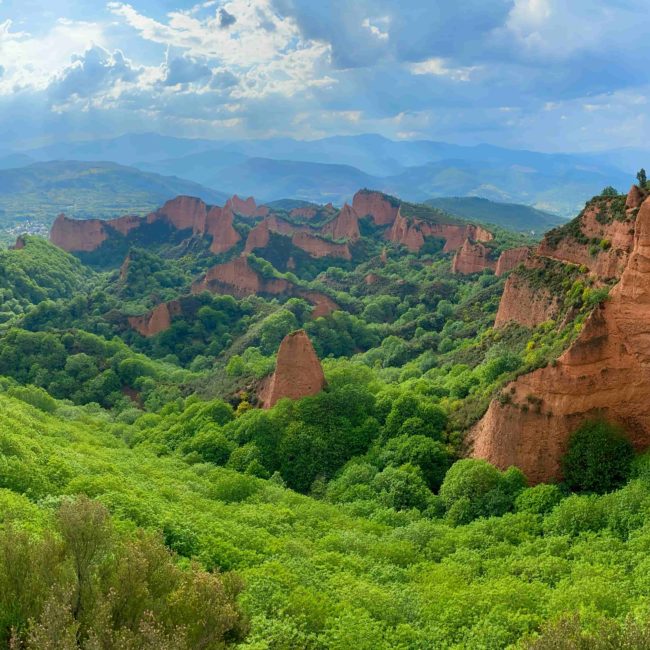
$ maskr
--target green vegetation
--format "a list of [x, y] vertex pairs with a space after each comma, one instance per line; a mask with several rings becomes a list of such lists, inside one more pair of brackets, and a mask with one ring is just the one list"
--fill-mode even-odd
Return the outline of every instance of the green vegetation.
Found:
[[[311, 650], [457, 648], [554, 648], [563, 635], [579, 648], [594, 642], [635, 644], [647, 634], [650, 456], [635, 456], [617, 430], [604, 423], [589, 423], [575, 433], [564, 461], [565, 483], [530, 486], [521, 471], [466, 457], [464, 431], [481, 417], [493, 397], [508, 402], [507, 384], [517, 376], [556, 361], [608, 293], [580, 267], [552, 261], [516, 271], [535, 291], [559, 302], [558, 318], [535, 327], [492, 328], [505, 280], [488, 271], [470, 276], [454, 275], [440, 240], [430, 239], [419, 255], [386, 243], [382, 230], [362, 219], [362, 235], [350, 260], [298, 258], [282, 236], [247, 259], [263, 278], [290, 281], [295, 295], [234, 296], [191, 292], [190, 285], [210, 265], [241, 253], [242, 246], [219, 258], [197, 239], [173, 241], [150, 231], [151, 241], [118, 240], [95, 255], [71, 257], [36, 237], [25, 237], [24, 248], [0, 252], [2, 311], [0, 322], [0, 646], [29, 649], [163, 649], [240, 647], [246, 650]], [[280, 341], [297, 328], [305, 328], [322, 360], [327, 386], [317, 395], [258, 409], [261, 385], [272, 371]], [[167, 300], [170, 323], [148, 338], [135, 331], [131, 320]], [[316, 319], [303, 291], [319, 292], [340, 307]], [[496, 228], [490, 254], [531, 239]], [[412, 218], [442, 219], [434, 208], [408, 205]]]

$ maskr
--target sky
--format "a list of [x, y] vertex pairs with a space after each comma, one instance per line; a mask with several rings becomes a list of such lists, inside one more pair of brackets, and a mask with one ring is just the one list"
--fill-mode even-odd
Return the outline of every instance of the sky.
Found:
[[0, 151], [57, 141], [109, 137], [129, 132], [155, 131], [169, 135], [231, 139], [288, 136], [302, 139], [375, 132], [394, 139], [431, 139], [463, 144], [487, 143], [543, 151], [587, 151], [645, 145], [650, 128], [650, 40], [642, 26], [650, 17], [650, 0], [251, 0], [208, 0], [197, 4], [180, 0], [0, 0]]

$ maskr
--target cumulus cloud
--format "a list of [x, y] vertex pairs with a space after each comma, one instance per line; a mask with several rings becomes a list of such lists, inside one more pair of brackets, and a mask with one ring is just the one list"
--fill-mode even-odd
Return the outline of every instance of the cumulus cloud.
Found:
[[51, 82], [47, 90], [50, 97], [55, 104], [61, 104], [77, 99], [86, 99], [96, 95], [100, 90], [113, 89], [119, 82], [130, 83], [136, 81], [142, 69], [132, 64], [119, 49], [111, 53], [100, 46], [95, 45], [91, 47], [82, 54], [73, 56], [70, 65], [64, 68]]
[[173, 86], [182, 84], [199, 83], [204, 82], [212, 77], [212, 70], [208, 64], [204, 61], [187, 55], [175, 56], [171, 56], [169, 51], [168, 51], [164, 68], [164, 75], [163, 84], [167, 86]]

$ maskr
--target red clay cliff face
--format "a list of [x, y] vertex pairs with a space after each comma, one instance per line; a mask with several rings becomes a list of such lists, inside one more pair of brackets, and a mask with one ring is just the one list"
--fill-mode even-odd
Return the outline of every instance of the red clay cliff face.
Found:
[[352, 207], [354, 211], [359, 217], [363, 217], [367, 215], [371, 216], [375, 224], [380, 226], [393, 224], [397, 216], [399, 205], [385, 195], [379, 192], [360, 190], [354, 195]]
[[236, 195], [235, 195], [230, 199], [229, 199], [226, 205], [230, 207], [234, 213], [244, 217], [254, 218], [255, 217], [266, 217], [270, 210], [265, 206], [257, 206], [254, 197], [249, 197], [245, 200]]
[[315, 258], [329, 257], [340, 258], [347, 260], [352, 260], [351, 253], [347, 244], [341, 244], [333, 243], [304, 231], [297, 231], [292, 237], [292, 241], [293, 245], [305, 251], [311, 256]]
[[597, 220], [598, 210], [596, 206], [589, 206], [579, 218], [581, 231], [588, 239], [599, 242], [605, 240], [609, 243], [609, 248], [592, 254], [590, 245], [581, 243], [569, 236], [563, 237], [556, 246], [550, 241], [548, 235], [540, 244], [537, 251], [540, 255], [563, 261], [585, 266], [601, 279], [618, 278], [626, 266], [634, 241], [634, 223], [632, 218], [622, 221], [614, 220], [610, 223], [601, 223]]
[[329, 235], [335, 239], [343, 239], [351, 241], [356, 241], [360, 236], [358, 216], [354, 209], [346, 203], [338, 214], [334, 219], [323, 226], [322, 233]]
[[498, 277], [504, 275], [529, 259], [531, 254], [531, 249], [524, 246], [506, 250], [502, 252], [497, 262], [495, 273]]
[[274, 373], [264, 387], [260, 396], [263, 402], [264, 408], [272, 408], [280, 399], [287, 398], [294, 400], [317, 394], [325, 388], [325, 380], [322, 368], [319, 360], [309, 338], [303, 329], [286, 336], [281, 343], [277, 357], [276, 368]]
[[142, 316], [129, 317], [128, 320], [129, 325], [143, 336], [150, 337], [168, 329], [171, 326], [172, 318], [181, 314], [182, 310], [181, 303], [175, 300], [157, 305], [151, 312]]
[[155, 212], [147, 216], [147, 222], [152, 223], [161, 219], [165, 219], [175, 228], [179, 230], [191, 229], [193, 233], [204, 233], [208, 209], [205, 203], [201, 200], [195, 197], [185, 196], [179, 196], [167, 202]]
[[626, 210], [630, 210], [634, 209], [639, 208], [647, 196], [647, 192], [640, 189], [637, 185], [633, 184], [627, 196], [625, 206]]
[[560, 311], [560, 305], [558, 300], [547, 288], [532, 288], [526, 278], [513, 272], [506, 281], [496, 317], [494, 327], [501, 328], [512, 322], [531, 328], [552, 319], [556, 319]]
[[460, 249], [457, 250], [452, 261], [452, 265], [451, 269], [453, 273], [462, 274], [468, 274], [479, 273], [486, 269], [494, 269], [497, 263], [489, 258], [489, 249], [479, 242], [474, 242], [469, 239], [466, 239]]
[[227, 206], [222, 208], [214, 206], [207, 214], [205, 220], [205, 233], [211, 236], [212, 240], [210, 248], [211, 252], [217, 254], [228, 251], [235, 246], [242, 238], [233, 226], [233, 220], [234, 216], [232, 210]]
[[555, 364], [520, 377], [502, 390], [507, 400], [494, 400], [483, 418], [469, 434], [474, 456], [485, 459], [502, 468], [514, 465], [519, 466], [533, 483], [560, 478], [560, 461], [571, 432], [587, 418], [600, 417], [621, 424], [638, 451], [650, 446], [650, 277], [650, 201], [645, 201], [637, 217], [634, 238], [633, 251], [619, 282], [610, 293], [610, 299], [592, 313], [577, 339]]
[[57, 246], [68, 252], [89, 252], [94, 250], [100, 246], [108, 237], [104, 221], [95, 219], [87, 220], [80, 220], [70, 219], [61, 213], [54, 222], [50, 234], [50, 241]]

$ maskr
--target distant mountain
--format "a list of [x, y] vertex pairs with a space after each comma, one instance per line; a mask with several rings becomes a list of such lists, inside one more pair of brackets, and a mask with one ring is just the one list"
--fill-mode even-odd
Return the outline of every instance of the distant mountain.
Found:
[[103, 161], [109, 161], [124, 165], [132, 165], [137, 162], [149, 162], [185, 156], [215, 147], [214, 141], [197, 139], [178, 138], [152, 133], [143, 134], [128, 134], [115, 138], [76, 142], [66, 142], [58, 143], [25, 152], [34, 159], [41, 161], [62, 160]]
[[425, 203], [454, 215], [481, 222], [495, 224], [515, 231], [526, 232], [542, 233], [556, 226], [566, 223], [566, 219], [558, 215], [536, 209], [530, 206], [520, 204], [496, 202], [477, 197], [446, 197], [427, 200]]
[[24, 220], [32, 220], [42, 223], [50, 223], [61, 211], [75, 218], [112, 217], [127, 213], [145, 213], [157, 207], [172, 197], [183, 194], [193, 195], [213, 204], [223, 204], [229, 197], [220, 192], [180, 178], [162, 176], [111, 163], [71, 162], [41, 162], [17, 169], [0, 170], [0, 225], [4, 226]]
[[364, 173], [358, 169], [347, 165], [341, 165], [266, 159], [262, 158], [251, 158], [242, 163], [220, 170], [216, 175], [214, 183], [230, 192], [245, 196], [254, 195], [258, 202], [267, 202], [289, 197], [295, 199], [319, 203], [331, 202], [338, 205], [350, 200], [357, 190], [364, 187], [380, 188], [382, 180]]
[[176, 138], [149, 133], [127, 135], [111, 139], [53, 145], [24, 153], [39, 160], [109, 160], [119, 164], [136, 166], [143, 171], [179, 177], [228, 193], [252, 194], [265, 202], [288, 197], [319, 202], [349, 200], [357, 187], [370, 186], [416, 201], [449, 196], [476, 196], [496, 201], [528, 204], [540, 209], [571, 216], [592, 196], [610, 184], [626, 192], [638, 169], [637, 162], [643, 158], [642, 150], [620, 150], [590, 154], [553, 154], [511, 149], [490, 145], [464, 146], [425, 140], [393, 141], [375, 134], [331, 137], [309, 141], [280, 138], [235, 141]]
[[23, 167], [35, 162], [35, 159], [25, 154], [17, 153], [12, 154], [8, 154], [0, 156], [0, 170]]

